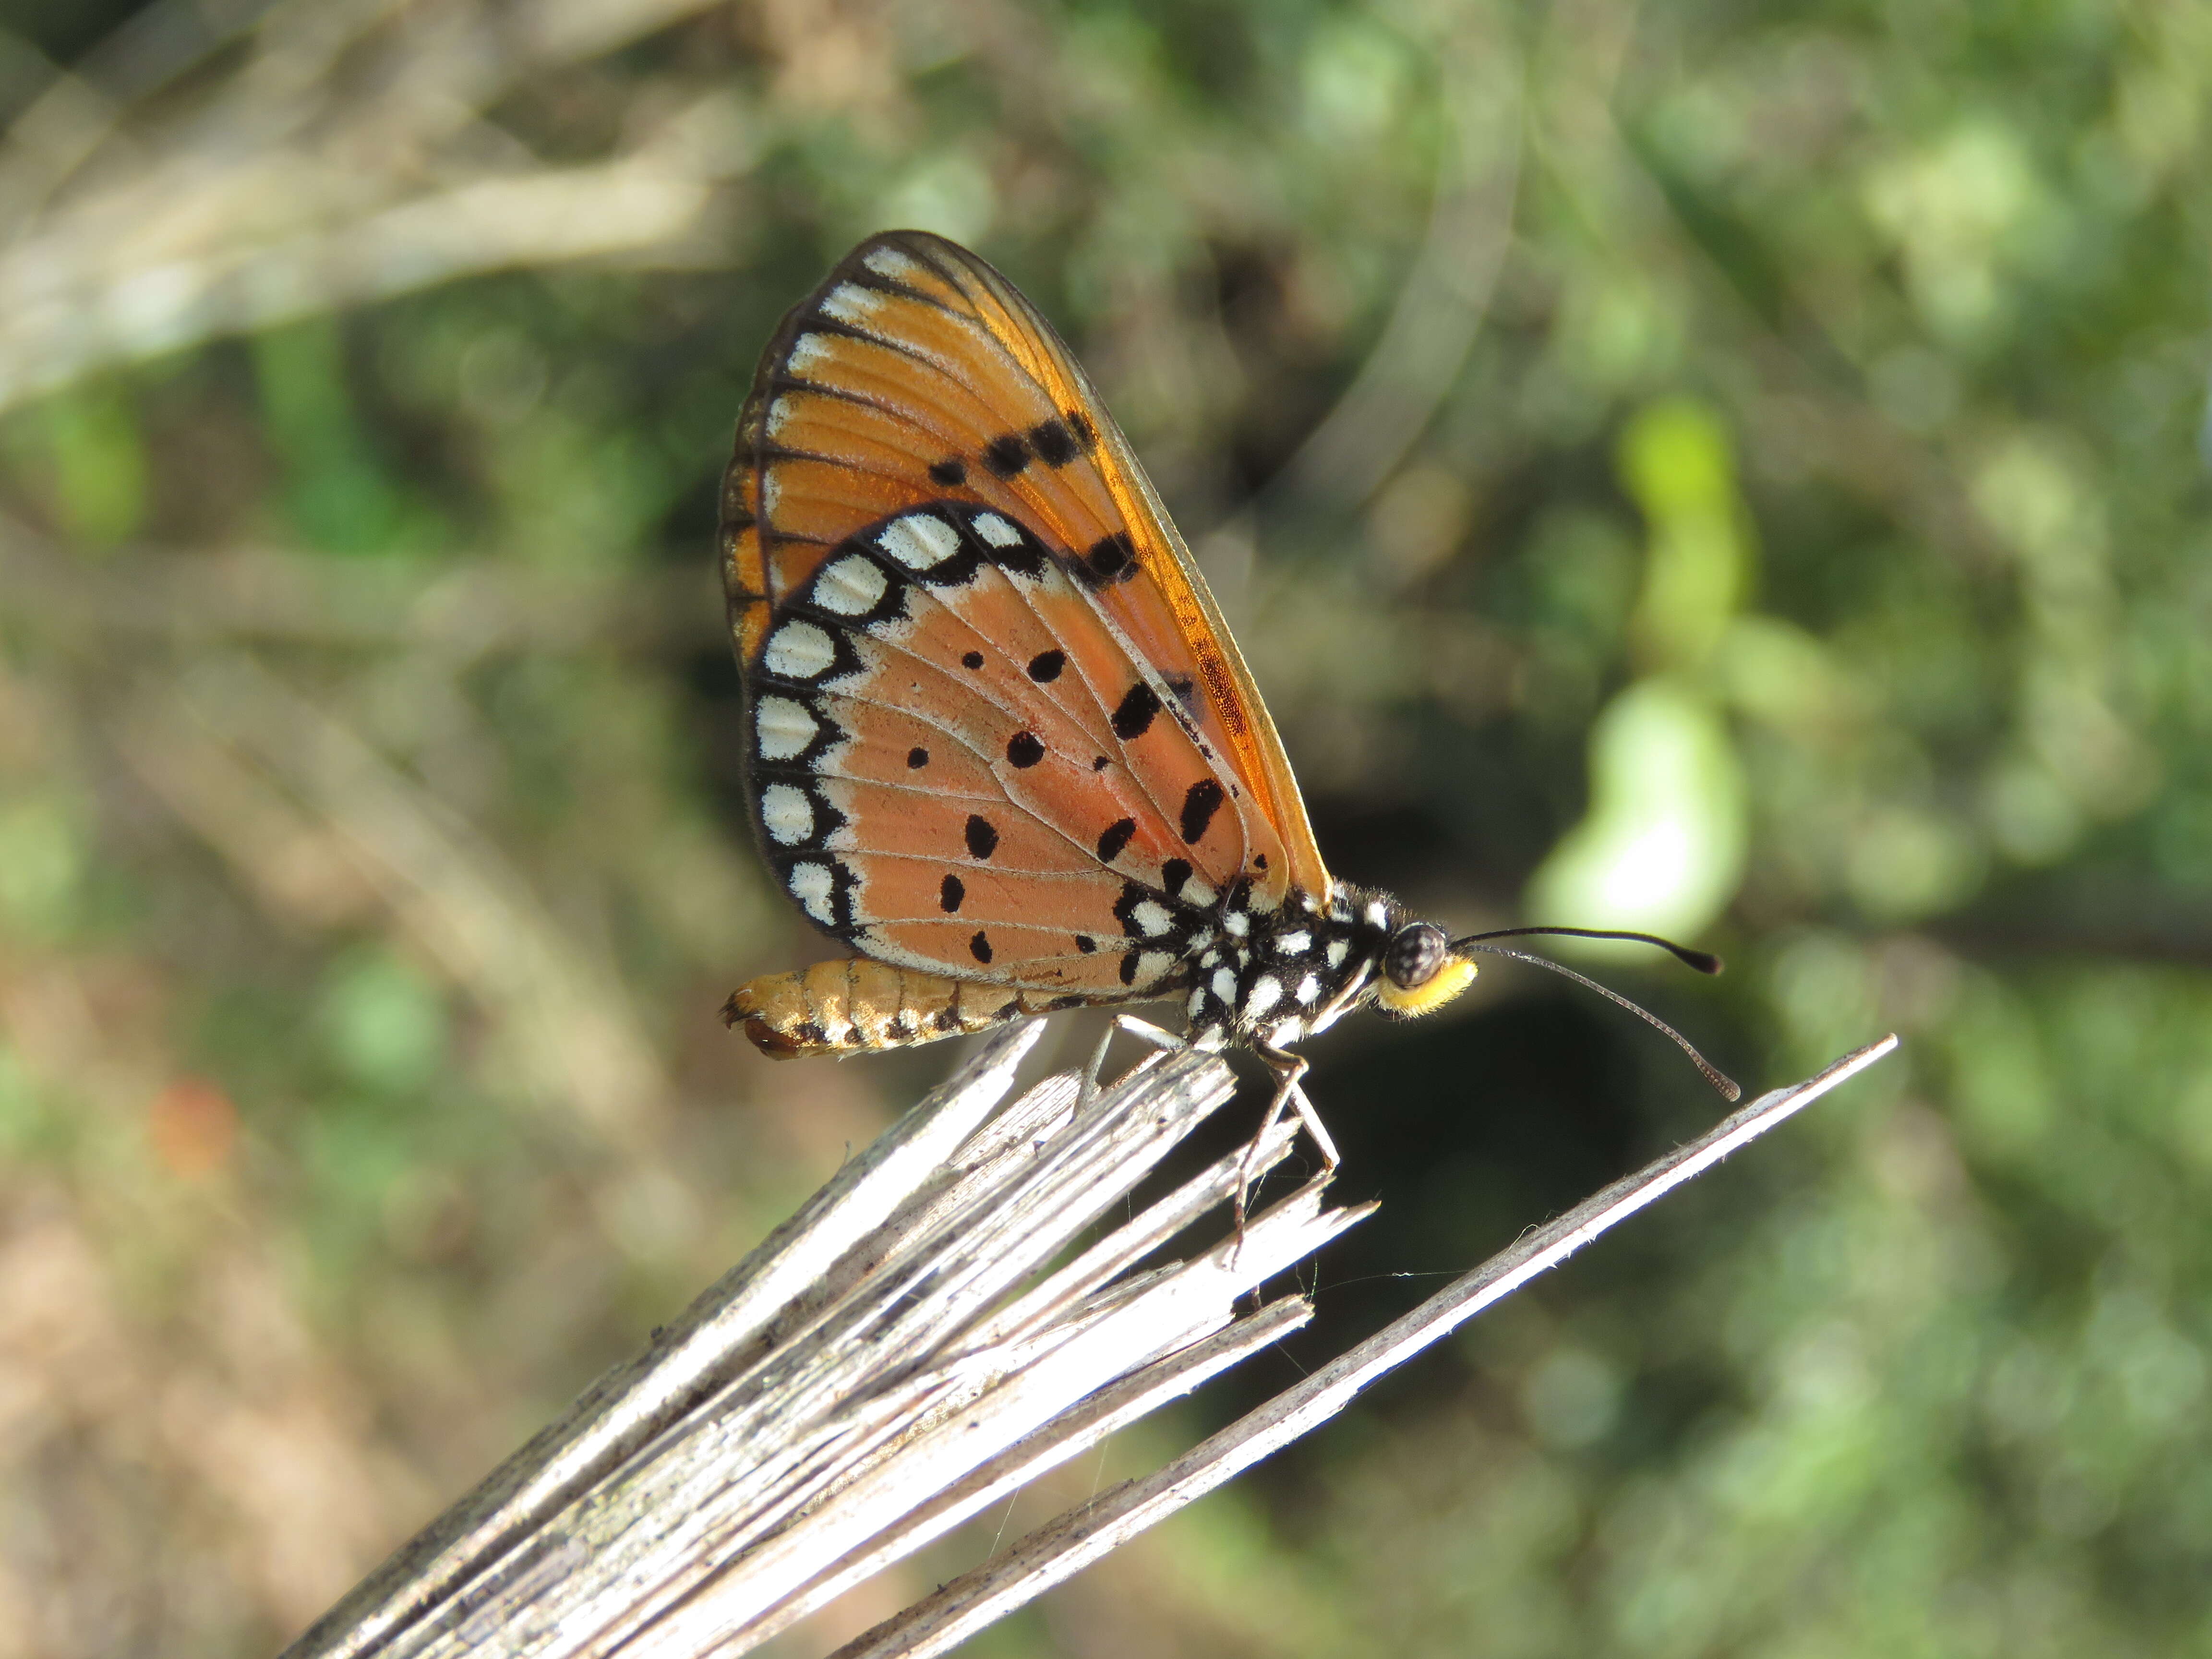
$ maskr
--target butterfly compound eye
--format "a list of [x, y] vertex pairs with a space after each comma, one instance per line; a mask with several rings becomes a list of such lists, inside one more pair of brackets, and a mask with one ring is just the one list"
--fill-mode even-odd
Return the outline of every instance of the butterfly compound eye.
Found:
[[1432, 924], [1415, 923], [1398, 930], [1385, 949], [1382, 965], [1384, 975], [1397, 988], [1410, 990], [1425, 985], [1437, 975], [1449, 956], [1449, 939], [1443, 929]]

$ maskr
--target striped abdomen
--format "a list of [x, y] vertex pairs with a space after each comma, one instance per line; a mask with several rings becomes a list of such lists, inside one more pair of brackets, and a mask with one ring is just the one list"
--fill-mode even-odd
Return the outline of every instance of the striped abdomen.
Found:
[[725, 1024], [744, 1024], [745, 1034], [763, 1053], [780, 1058], [908, 1046], [988, 1029], [1010, 1020], [1084, 1003], [1087, 999], [946, 977], [859, 957], [820, 963], [803, 971], [763, 975], [733, 992], [722, 1010]]

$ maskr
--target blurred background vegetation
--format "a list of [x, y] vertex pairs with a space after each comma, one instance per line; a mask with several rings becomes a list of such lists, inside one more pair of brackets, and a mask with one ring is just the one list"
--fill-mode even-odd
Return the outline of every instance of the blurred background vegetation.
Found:
[[[731, 985], [819, 950], [757, 868], [736, 794], [736, 699], [711, 557], [714, 488], [755, 356], [775, 319], [860, 234], [916, 224], [970, 241], [1021, 283], [1077, 344], [1201, 554], [1284, 729], [1334, 866], [1468, 926], [1536, 920], [1663, 927], [1731, 956], [1714, 987], [1627, 958], [1602, 966], [1762, 1088], [1896, 1026], [1907, 1048], [1875, 1075], [1382, 1389], [1347, 1419], [979, 1643], [1000, 1655], [2211, 1655], [2212, 530], [2206, 475], [2212, 9], [2191, 0], [1776, 3], [1256, 0], [6, 0], [0, 24], [0, 1657], [270, 1651], [708, 1281], [944, 1069], [948, 1052], [772, 1068], [714, 1018]], [[1332, 1033], [1314, 1087], [1379, 1216], [1321, 1264], [1322, 1328], [1011, 1516], [1018, 1528], [1197, 1432], [1719, 1109], [1672, 1050], [1593, 998], [1501, 967], [1450, 1017]], [[818, 1651], [987, 1549], [990, 1528], [834, 1609], [787, 1651]]]

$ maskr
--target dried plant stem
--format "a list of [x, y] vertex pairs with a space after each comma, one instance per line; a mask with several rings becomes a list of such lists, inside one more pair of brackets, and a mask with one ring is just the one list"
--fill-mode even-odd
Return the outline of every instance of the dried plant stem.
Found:
[[1534, 1231], [1395, 1322], [1149, 1477], [1123, 1483], [1018, 1540], [994, 1559], [842, 1648], [831, 1659], [921, 1659], [946, 1650], [1336, 1414], [1369, 1385], [1647, 1205], [1702, 1172], [1897, 1048], [1893, 1035], [1844, 1057], [1807, 1082], [1766, 1094], [1703, 1136], [1605, 1189], [1554, 1221]]
[[[1005, 1033], [856, 1160], [632, 1364], [611, 1375], [289, 1649], [291, 1656], [689, 1655], [745, 1652], [1045, 1472], [1305, 1322], [1310, 1308], [1294, 1296], [1239, 1316], [1241, 1296], [1310, 1255], [1368, 1211], [1325, 1206], [1319, 1179], [1184, 1260], [1155, 1261], [1164, 1248], [1226, 1206], [1245, 1154], [1233, 1152], [1086, 1243], [1085, 1240], [1234, 1089], [1219, 1059], [1188, 1051], [1151, 1055], [1086, 1105], [1073, 1076], [1052, 1077], [1000, 1109], [1036, 1025]], [[1376, 1338], [1148, 1480], [1125, 1485], [1066, 1516], [842, 1651], [884, 1658], [940, 1652], [1334, 1413], [1376, 1376], [1888, 1050], [1893, 1038], [1741, 1112], [1712, 1133], [1527, 1238]], [[1261, 1145], [1261, 1168], [1289, 1152], [1295, 1127], [1279, 1126]]]

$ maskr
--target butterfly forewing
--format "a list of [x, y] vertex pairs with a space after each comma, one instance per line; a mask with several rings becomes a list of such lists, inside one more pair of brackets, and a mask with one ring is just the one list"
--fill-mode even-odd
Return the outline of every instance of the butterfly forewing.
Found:
[[937, 238], [902, 232], [863, 244], [787, 319], [763, 362], [725, 491], [726, 569], [749, 696], [749, 779], [762, 842], [793, 896], [814, 920], [867, 954], [904, 966], [1103, 1000], [1154, 992], [1175, 980], [1220, 890], [1243, 877], [1267, 892], [1328, 887], [1267, 717], [1126, 444], [1042, 319], [981, 262]]
[[939, 498], [992, 504], [1073, 558], [1089, 600], [1131, 653], [1180, 690], [1186, 713], [1253, 811], [1255, 842], [1279, 842], [1262, 882], [1325, 892], [1328, 882], [1273, 729], [1204, 586], [1127, 446], [1073, 359], [1042, 317], [988, 265], [953, 245], [920, 233], [894, 233], [862, 244], [787, 319], [768, 350], [744, 423], [727, 498], [740, 650], [748, 661], [760, 645], [769, 604], [799, 584], [830, 545], [901, 505]]

